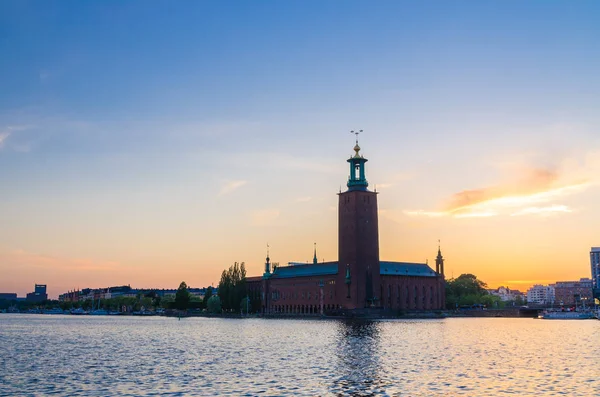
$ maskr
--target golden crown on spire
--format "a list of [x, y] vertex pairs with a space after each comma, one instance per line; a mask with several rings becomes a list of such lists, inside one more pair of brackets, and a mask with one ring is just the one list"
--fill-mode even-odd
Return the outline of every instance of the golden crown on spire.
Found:
[[362, 130], [354, 131], [355, 130], [349, 131], [356, 136], [356, 144], [354, 147], [355, 154], [354, 157], [356, 158], [360, 158], [359, 152], [361, 148], [360, 147], [358, 144], [358, 135], [364, 131], [361, 129]]

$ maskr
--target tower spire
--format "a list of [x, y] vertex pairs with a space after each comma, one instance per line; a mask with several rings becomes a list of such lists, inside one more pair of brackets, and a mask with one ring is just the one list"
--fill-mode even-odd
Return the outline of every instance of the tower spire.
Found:
[[362, 128], [361, 130], [356, 130], [358, 131], [351, 130], [350, 132], [356, 136], [356, 145], [358, 145], [358, 135], [363, 132]]
[[315, 266], [318, 262], [316, 250], [316, 241], [314, 244], [314, 251], [313, 264], [315, 264]]

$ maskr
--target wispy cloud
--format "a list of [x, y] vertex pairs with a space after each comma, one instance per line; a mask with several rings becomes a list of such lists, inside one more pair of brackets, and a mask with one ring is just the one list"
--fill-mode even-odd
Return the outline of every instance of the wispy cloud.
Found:
[[27, 130], [27, 129], [31, 128], [31, 126], [25, 125], [10, 125], [3, 128], [0, 128], [0, 149], [1, 149], [5, 146], [6, 142], [8, 139], [14, 132]]
[[565, 205], [550, 205], [552, 206], [540, 207], [530, 207], [524, 208], [518, 211], [511, 214], [511, 216], [530, 215], [532, 214], [537, 215], [550, 215], [558, 213], [566, 213], [574, 211]]
[[251, 215], [252, 223], [256, 226], [264, 226], [272, 224], [280, 215], [280, 211], [277, 209], [264, 209], [262, 210], [257, 210], [252, 212]]
[[524, 285], [545, 284], [550, 284], [556, 282], [556, 280], [548, 279], [536, 279], [534, 280], [511, 280], [503, 282], [506, 284], [510, 284], [515, 285], [515, 284], [520, 285]]
[[312, 200], [312, 197], [308, 196], [304, 197], [300, 197], [296, 199], [296, 202], [307, 202]]
[[102, 270], [106, 271], [113, 270], [119, 266], [118, 262], [110, 261], [102, 261], [86, 258], [62, 258], [29, 252], [24, 250], [14, 250], [6, 252], [0, 252], [0, 262], [14, 266], [22, 266], [40, 268], [48, 268], [54, 270], [82, 271], [97, 270]]
[[4, 143], [9, 136], [10, 136], [10, 132], [3, 132], [1, 133], [0, 134], [0, 147], [1, 149], [4, 145]]
[[221, 196], [226, 195], [247, 184], [247, 181], [243, 180], [235, 180], [233, 181], [229, 181], [225, 183], [224, 184], [218, 194], [218, 196]]

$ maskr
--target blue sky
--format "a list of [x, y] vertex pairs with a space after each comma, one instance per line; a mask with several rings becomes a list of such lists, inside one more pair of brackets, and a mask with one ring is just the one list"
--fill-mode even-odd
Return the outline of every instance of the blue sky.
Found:
[[[346, 162], [353, 143], [349, 129], [366, 129], [360, 141], [368, 162], [368, 179], [381, 187], [382, 251], [397, 260], [432, 259], [438, 237], [446, 241], [457, 270], [482, 274], [490, 284], [523, 279], [519, 273], [501, 276], [481, 265], [486, 251], [505, 254], [514, 244], [513, 228], [539, 231], [543, 241], [560, 243], [566, 238], [546, 223], [569, 224], [581, 234], [563, 253], [577, 259], [577, 273], [562, 273], [560, 261], [553, 263], [551, 276], [534, 266], [525, 281], [587, 275], [586, 250], [594, 243], [592, 227], [600, 215], [593, 207], [595, 155], [600, 148], [600, 47], [600, 4], [591, 1], [373, 2], [343, 1], [315, 2], [151, 2], [5, 1], [0, 6], [0, 220], [0, 256], [9, 275], [17, 265], [30, 270], [12, 274], [0, 287], [21, 291], [33, 284], [31, 270], [60, 288], [75, 284], [111, 283], [174, 284], [183, 277], [193, 286], [217, 281], [220, 270], [235, 260], [248, 262], [252, 271], [259, 273], [265, 243], [269, 240], [280, 261], [309, 259], [316, 240], [326, 259], [336, 259], [336, 193], [346, 178]], [[482, 219], [469, 224], [414, 217], [415, 211], [440, 214], [455, 195], [466, 190], [523, 185], [523, 168], [552, 170], [558, 188], [585, 180], [591, 185], [565, 205], [573, 212], [548, 219]], [[535, 244], [539, 251], [515, 252], [514, 263], [530, 263], [549, 247]], [[498, 230], [475, 250], [462, 246], [489, 229]], [[36, 263], [40, 257], [73, 264], [65, 269]], [[51, 278], [73, 273], [67, 284]], [[159, 276], [139, 275], [141, 268]], [[80, 263], [96, 263], [91, 271]]]

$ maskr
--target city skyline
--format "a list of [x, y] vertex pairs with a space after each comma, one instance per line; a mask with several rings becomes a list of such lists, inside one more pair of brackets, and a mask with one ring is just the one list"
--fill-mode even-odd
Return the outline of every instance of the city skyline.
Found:
[[446, 278], [472, 272], [492, 289], [503, 285], [523, 292], [532, 285], [590, 277], [589, 247], [598, 246], [600, 151], [600, 51], [598, 47], [600, 6], [595, 2], [563, 3], [436, 3], [436, 14], [425, 4], [383, 2], [379, 8], [362, 2], [225, 4], [173, 4], [35, 3], [0, 3], [0, 23], [4, 28], [0, 51], [12, 56], [3, 63], [0, 84], [0, 292], [30, 293], [34, 283], [47, 284], [50, 297], [75, 288], [131, 284], [139, 288], [174, 288], [183, 280], [194, 286], [217, 285], [222, 270], [236, 262], [245, 262], [249, 276], [262, 274], [267, 242], [273, 262], [311, 261], [315, 241], [319, 260], [337, 260], [337, 195], [345, 185], [354, 138], [348, 131], [363, 128], [359, 141], [368, 163], [367, 180], [379, 193], [380, 258], [434, 263], [439, 238], [446, 261]]

